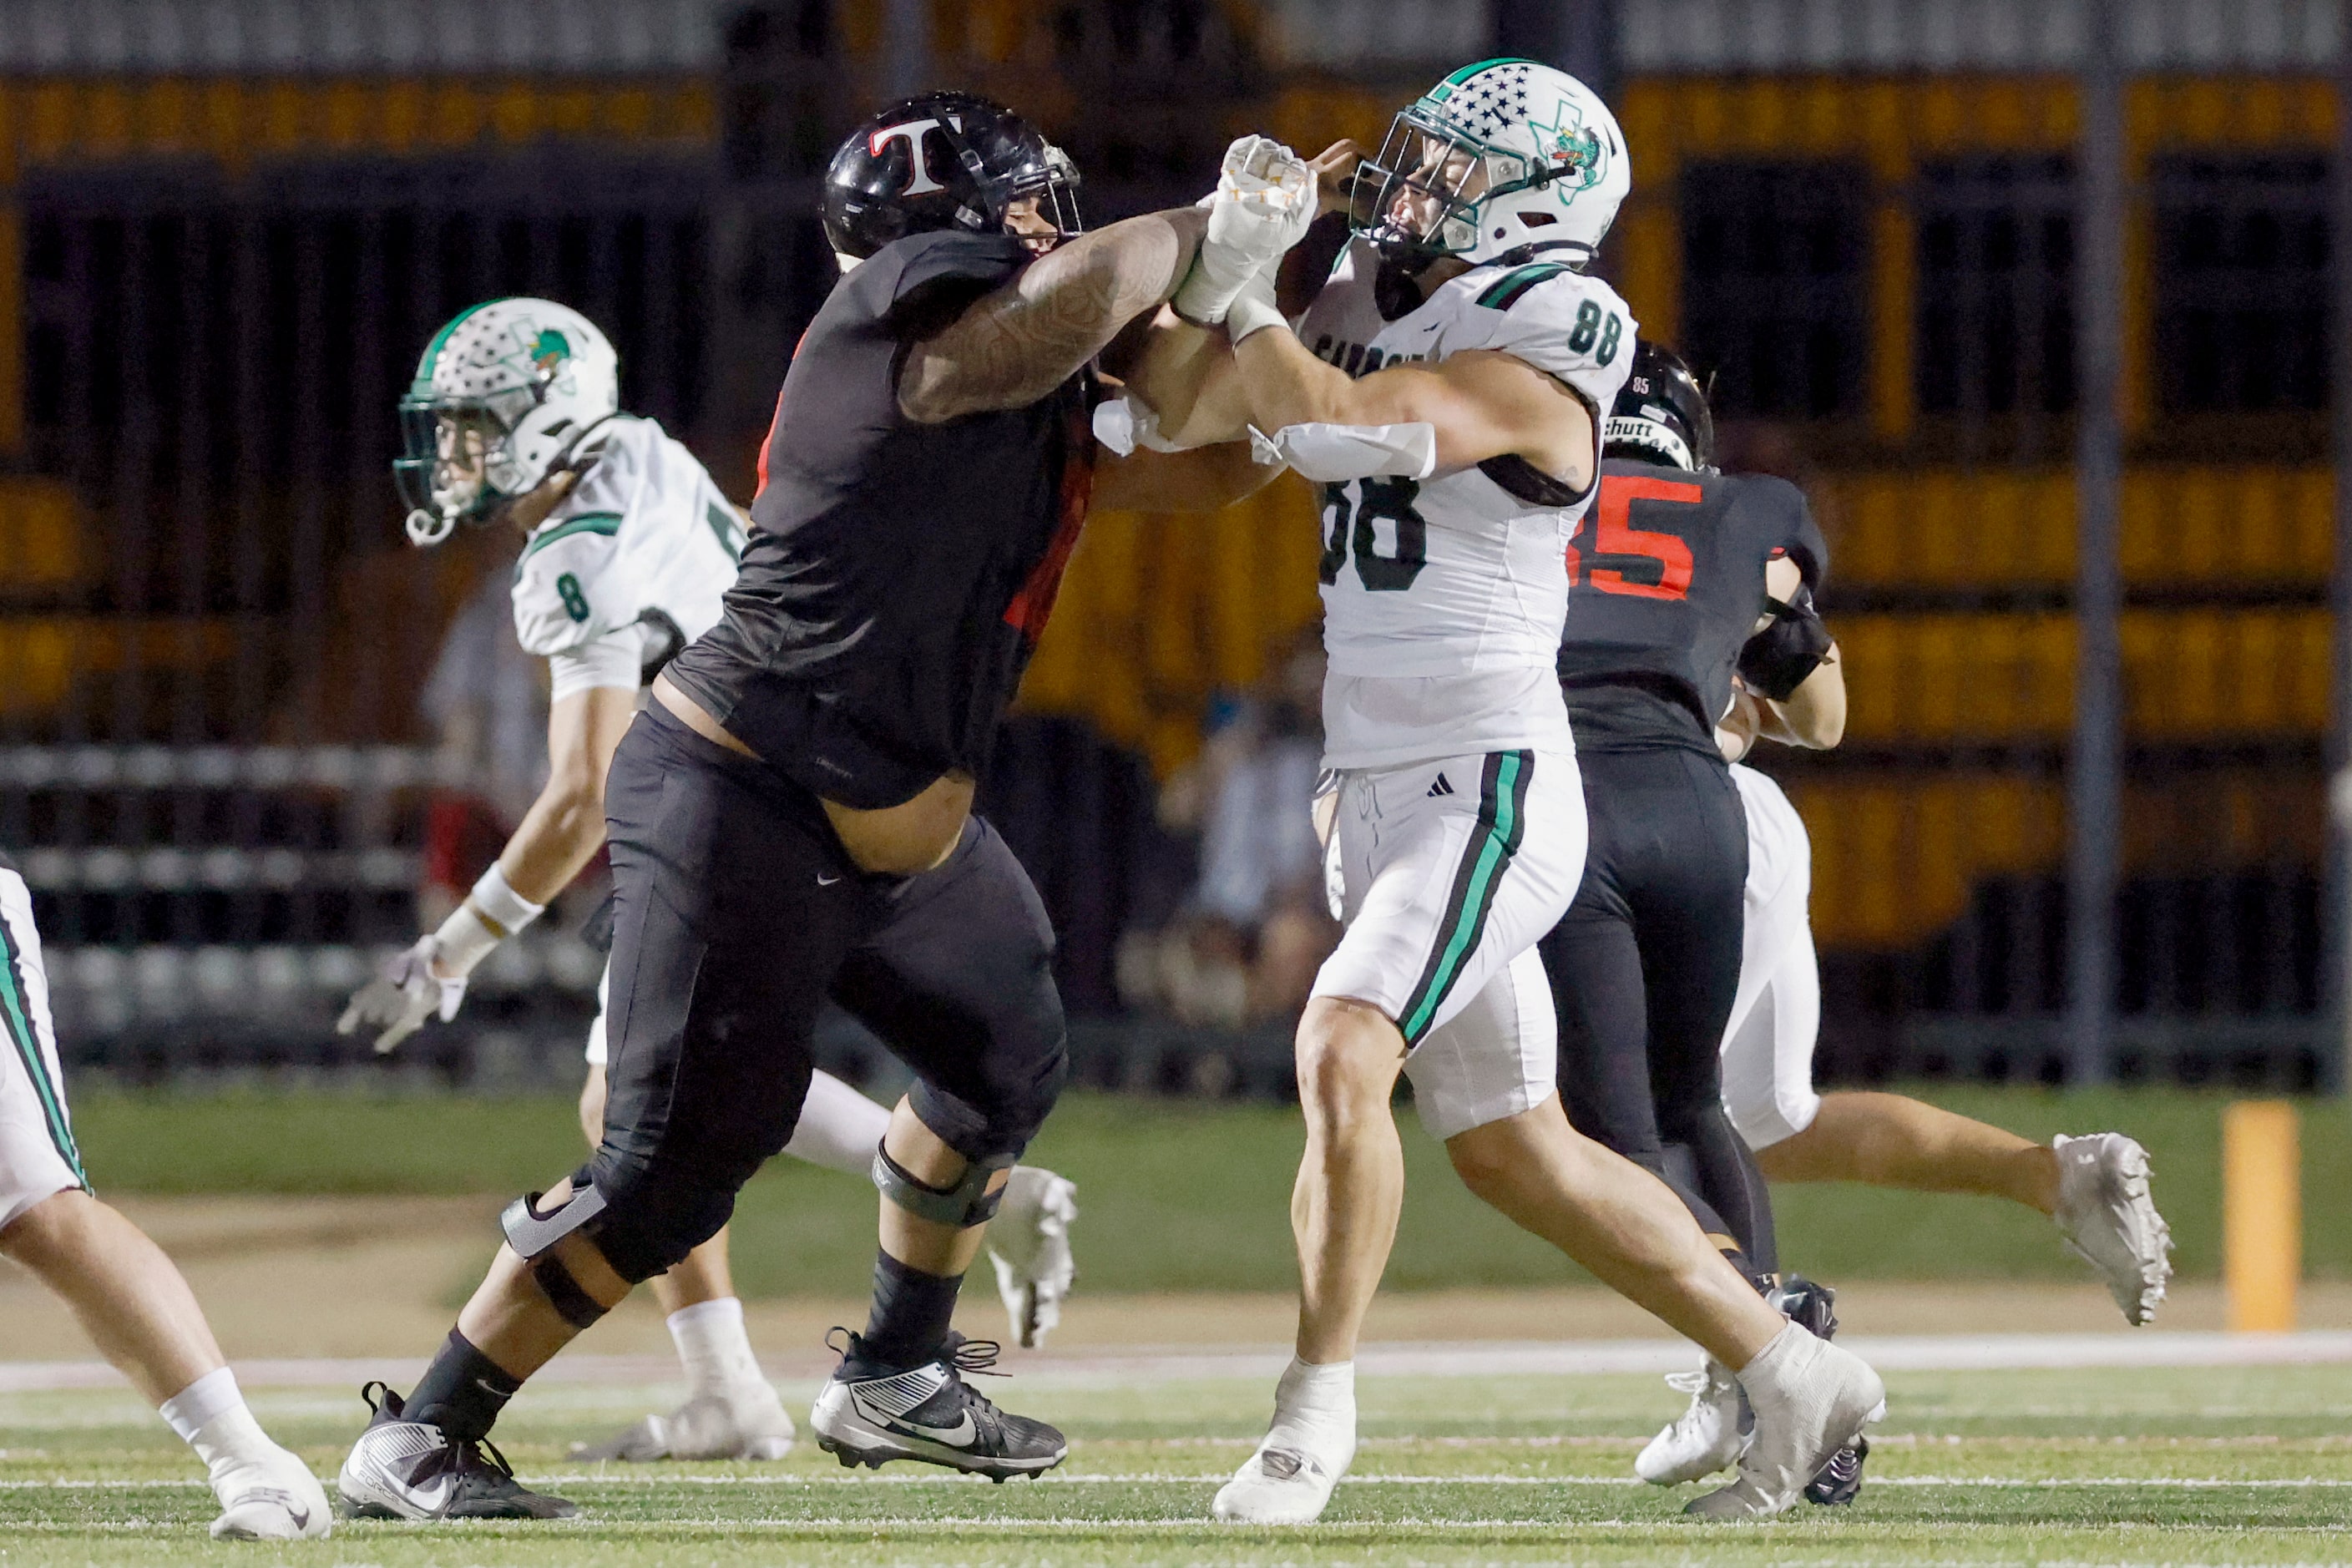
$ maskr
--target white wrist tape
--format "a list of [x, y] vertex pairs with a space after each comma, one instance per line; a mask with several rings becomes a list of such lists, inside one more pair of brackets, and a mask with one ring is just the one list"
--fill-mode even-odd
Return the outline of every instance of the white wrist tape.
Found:
[[479, 915], [469, 899], [450, 914], [434, 934], [432, 958], [437, 978], [462, 981], [499, 942], [503, 937]]
[[498, 862], [494, 861], [477, 881], [467, 900], [498, 934], [510, 937], [524, 929], [542, 914], [546, 906], [525, 900], [509, 885]]
[[1229, 305], [1224, 319], [1229, 342], [1236, 348], [1245, 338], [1261, 330], [1287, 327], [1288, 322], [1273, 298], [1271, 289], [1263, 291], [1246, 288]]

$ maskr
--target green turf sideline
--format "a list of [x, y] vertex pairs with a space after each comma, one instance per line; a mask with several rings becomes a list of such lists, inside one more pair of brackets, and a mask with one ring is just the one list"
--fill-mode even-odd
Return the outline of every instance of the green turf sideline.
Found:
[[[1803, 1510], [1771, 1524], [1717, 1529], [1680, 1516], [1696, 1488], [1651, 1489], [1628, 1475], [1633, 1453], [1682, 1401], [1653, 1377], [1367, 1378], [1359, 1393], [1365, 1440], [1323, 1523], [1305, 1530], [1237, 1529], [1209, 1521], [1210, 1500], [1265, 1426], [1267, 1383], [1234, 1377], [1148, 1388], [1007, 1385], [1019, 1408], [1063, 1426], [1073, 1443], [1062, 1477], [1005, 1488], [909, 1467], [851, 1474], [805, 1443], [778, 1464], [587, 1467], [563, 1457], [566, 1444], [659, 1407], [676, 1385], [528, 1387], [500, 1423], [498, 1440], [526, 1479], [558, 1488], [585, 1510], [577, 1521], [497, 1525], [343, 1524], [333, 1541], [279, 1548], [205, 1541], [215, 1507], [185, 1447], [127, 1389], [0, 1395], [0, 1508], [5, 1568], [133, 1564], [369, 1564], [375, 1568], [1137, 1568], [1141, 1565], [1597, 1563], [1719, 1568], [1968, 1563], [2243, 1564], [2352, 1561], [2346, 1502], [2352, 1468], [2340, 1413], [2352, 1405], [2352, 1367], [1895, 1373], [1862, 1499], [1852, 1510]], [[256, 1414], [321, 1475], [331, 1474], [366, 1414], [352, 1394], [257, 1389]]]
[[[583, 1151], [567, 1098], [374, 1097], [341, 1092], [128, 1093], [77, 1085], [72, 1110], [80, 1145], [100, 1194], [511, 1194], [543, 1186], [578, 1163]], [[1296, 1281], [1286, 1203], [1303, 1136], [1295, 1110], [1079, 1093], [1067, 1097], [1029, 1155], [1080, 1184], [1083, 1288], [1091, 1291], [1293, 1289]], [[2086, 1279], [2042, 1217], [2006, 1203], [1834, 1187], [1780, 1187], [1774, 1192], [1786, 1264], [1823, 1279]], [[2152, 1151], [2156, 1194], [2172, 1227], [2183, 1276], [2212, 1277], [2220, 1257], [2219, 1119], [2229, 1096], [2164, 1089], [2063, 1093], [1945, 1087], [1922, 1091], [1928, 1098], [2033, 1137], [2116, 1128], [2136, 1135]], [[872, 1193], [861, 1181], [779, 1159], [747, 1191], [737, 1215], [738, 1283], [748, 1295], [860, 1289], [872, 1263]], [[1393, 1289], [1581, 1282], [1584, 1276], [1468, 1196], [1408, 1110], [1403, 1117], [1409, 1184], [1404, 1217], [1385, 1285]], [[2352, 1126], [2345, 1102], [2305, 1102], [2305, 1269], [2313, 1279], [2352, 1278], [2352, 1206], [2321, 1200], [2352, 1184]]]

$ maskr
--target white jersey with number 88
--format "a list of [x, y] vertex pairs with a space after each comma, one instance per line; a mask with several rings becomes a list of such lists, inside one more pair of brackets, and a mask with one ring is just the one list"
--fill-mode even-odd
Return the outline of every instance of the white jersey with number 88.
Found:
[[[1568, 746], [1568, 723], [1553, 672], [1569, 588], [1564, 550], [1593, 492], [1574, 493], [1518, 458], [1503, 458], [1417, 480], [1386, 476], [1322, 486], [1319, 573], [1331, 677], [1325, 690], [1326, 765], [1339, 768], [1381, 767], [1475, 750]], [[1442, 284], [1413, 311], [1385, 321], [1372, 300], [1377, 253], [1360, 238], [1351, 244], [1297, 331], [1312, 352], [1354, 374], [1474, 350], [1507, 353], [1568, 384], [1593, 412], [1595, 435], [1631, 369], [1636, 324], [1623, 301], [1604, 283], [1556, 262], [1482, 266]]]

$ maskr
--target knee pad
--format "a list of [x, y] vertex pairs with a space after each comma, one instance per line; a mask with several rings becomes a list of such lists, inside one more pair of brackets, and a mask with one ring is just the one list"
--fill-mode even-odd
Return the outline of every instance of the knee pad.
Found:
[[607, 1208], [607, 1201], [584, 1168], [572, 1178], [572, 1194], [566, 1201], [552, 1210], [543, 1211], [538, 1206], [543, 1193], [531, 1193], [512, 1202], [501, 1214], [500, 1226], [508, 1245], [525, 1261], [535, 1261], [564, 1237], [580, 1230], [595, 1235], [594, 1226]]
[[877, 1144], [872, 1173], [875, 1184], [886, 1198], [917, 1217], [961, 1229], [980, 1225], [993, 1217], [1002, 1201], [1002, 1190], [989, 1192], [989, 1183], [995, 1173], [1011, 1167], [1018, 1157], [1010, 1153], [969, 1161], [962, 1177], [953, 1187], [942, 1189], [920, 1182], [890, 1157], [885, 1147]]

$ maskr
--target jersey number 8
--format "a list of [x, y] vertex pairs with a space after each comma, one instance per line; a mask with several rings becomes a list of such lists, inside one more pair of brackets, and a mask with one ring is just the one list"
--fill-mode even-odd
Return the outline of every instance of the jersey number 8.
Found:
[[[1323, 489], [1323, 548], [1318, 565], [1319, 582], [1334, 585], [1352, 550], [1356, 573], [1366, 592], [1407, 591], [1426, 563], [1427, 524], [1412, 504], [1418, 495], [1418, 481], [1401, 478], [1374, 478], [1351, 482], [1360, 492], [1360, 501], [1349, 498], [1350, 483], [1328, 483]], [[1395, 554], [1379, 554], [1375, 522], [1385, 518], [1394, 525]]]

